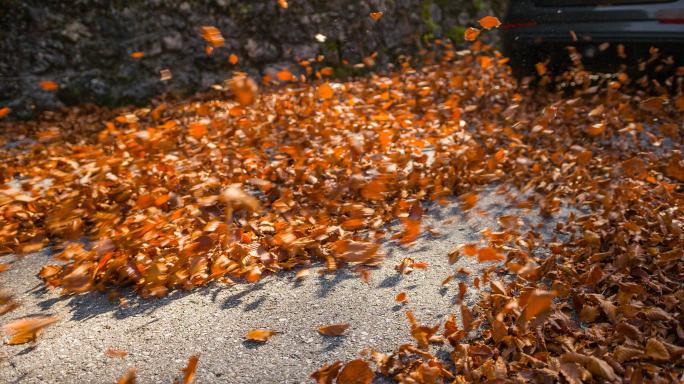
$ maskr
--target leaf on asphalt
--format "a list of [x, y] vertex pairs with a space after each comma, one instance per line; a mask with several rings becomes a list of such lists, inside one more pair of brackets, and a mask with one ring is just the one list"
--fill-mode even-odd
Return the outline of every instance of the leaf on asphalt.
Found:
[[315, 380], [317, 384], [333, 384], [338, 375], [339, 372], [342, 367], [342, 362], [337, 361], [329, 365], [325, 365], [309, 376]]
[[109, 348], [105, 351], [105, 355], [108, 357], [113, 358], [117, 357], [121, 358], [127, 356], [128, 354], [129, 353], [123, 350], [119, 350], [114, 348]]
[[126, 370], [126, 372], [118, 379], [117, 384], [135, 384], [137, 375], [136, 374], [136, 369], [133, 367], [131, 367]]
[[361, 359], [357, 359], [348, 362], [341, 370], [338, 374], [336, 384], [371, 384], [375, 375], [369, 366], [367, 362]]
[[188, 360], [186, 367], [182, 369], [183, 377], [180, 383], [183, 384], [190, 384], [194, 381], [198, 364], [199, 359], [199, 355], [192, 355]]
[[272, 330], [264, 329], [255, 329], [250, 331], [244, 336], [248, 340], [258, 342], [265, 342], [269, 340], [273, 336], [277, 334], [278, 332]]
[[334, 324], [325, 326], [321, 326], [319, 329], [319, 333], [326, 336], [339, 336], [345, 332], [350, 326], [349, 324], [345, 323], [343, 324]]

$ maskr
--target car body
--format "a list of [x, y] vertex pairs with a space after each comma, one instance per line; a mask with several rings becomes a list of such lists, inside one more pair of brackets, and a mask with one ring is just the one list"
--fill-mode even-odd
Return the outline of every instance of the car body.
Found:
[[565, 66], [569, 62], [567, 46], [573, 46], [582, 58], [582, 63], [602, 70], [615, 71], [620, 65], [632, 63], [653, 54], [652, 46], [658, 48], [660, 57], [670, 56], [676, 60], [684, 59], [684, 0], [514, 0], [510, 2], [502, 28], [502, 40], [504, 52], [509, 58], [514, 71], [519, 74], [533, 72], [536, 63], [546, 61], [552, 69]]

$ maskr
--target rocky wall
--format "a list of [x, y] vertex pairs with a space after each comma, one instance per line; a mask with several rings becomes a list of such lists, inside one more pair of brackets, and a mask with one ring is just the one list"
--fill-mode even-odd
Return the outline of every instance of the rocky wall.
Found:
[[[141, 104], [161, 93], [182, 96], [207, 89], [239, 70], [257, 77], [287, 68], [294, 73], [302, 70], [297, 61], [324, 56], [323, 61], [315, 64], [320, 67], [331, 66], [338, 77], [369, 69], [367, 57], [375, 56], [373, 70], [384, 69], [396, 62], [399, 56], [416, 54], [430, 39], [451, 37], [457, 44], [461, 41], [463, 29], [485, 14], [498, 14], [502, 1], [394, 0], [288, 0], [286, 10], [275, 0], [147, 0], [83, 0], [63, 1], [41, 0], [0, 0], [0, 107], [10, 107], [8, 118], [30, 118], [42, 110], [83, 103], [106, 105]], [[221, 31], [226, 43], [208, 55], [201, 33], [201, 26], [214, 26]], [[57, 82], [57, 90], [45, 90], [40, 81]], [[172, 78], [162, 82], [159, 72], [165, 69], [170, 71]], [[376, 22], [368, 14], [377, 11], [384, 13]], [[239, 61], [234, 65], [229, 61], [230, 54], [236, 55]], [[142, 52], [142, 57], [132, 57], [133, 52]]]

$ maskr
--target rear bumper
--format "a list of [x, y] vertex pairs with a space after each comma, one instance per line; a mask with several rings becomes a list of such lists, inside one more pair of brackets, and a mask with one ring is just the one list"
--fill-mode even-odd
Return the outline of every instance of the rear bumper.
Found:
[[613, 22], [609, 21], [595, 22], [581, 22], [542, 24], [502, 30], [502, 38], [505, 45], [522, 44], [531, 45], [541, 43], [591, 43], [600, 44], [604, 42], [619, 43], [636, 43], [657, 45], [662, 44], [684, 44], [684, 24], [668, 24], [653, 20], [645, 21], [625, 21]]

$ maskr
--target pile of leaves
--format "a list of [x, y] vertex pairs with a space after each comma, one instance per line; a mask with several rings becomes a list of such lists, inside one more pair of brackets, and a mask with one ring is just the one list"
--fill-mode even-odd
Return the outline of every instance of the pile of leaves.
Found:
[[[500, 229], [483, 233], [488, 246], [466, 245], [443, 257], [476, 257], [481, 261], [503, 261], [498, 268], [488, 268], [478, 280], [489, 286], [476, 308], [460, 307], [460, 322], [453, 316], [443, 325], [421, 326], [411, 312], [406, 313], [417, 345], [402, 345], [392, 355], [370, 351], [361, 359], [330, 364], [313, 375], [321, 383], [371, 382], [375, 371], [406, 383], [471, 382], [641, 381], [666, 382], [681, 380], [684, 350], [683, 295], [684, 164], [682, 158], [684, 98], [680, 79], [649, 83], [648, 93], [630, 87], [643, 81], [622, 73], [600, 77], [579, 69], [555, 79], [566, 86], [564, 92], [530, 90], [513, 79], [502, 55], [476, 41], [469, 50], [457, 52], [447, 43], [417, 70], [405, 63], [398, 72], [345, 82], [307, 82], [293, 76], [279, 76], [291, 85], [259, 94], [255, 81], [240, 73], [225, 85], [231, 97], [178, 103], [162, 103], [149, 108], [86, 113], [75, 109], [24, 125], [4, 125], [0, 164], [0, 253], [29, 253], [53, 244], [61, 264], [45, 266], [39, 273], [46, 285], [70, 294], [101, 290], [116, 298], [120, 287], [131, 286], [144, 297], [161, 296], [174, 289], [189, 289], [212, 282], [258, 281], [267, 273], [324, 263], [327, 273], [348, 265], [365, 278], [382, 259], [379, 241], [389, 237], [409, 246], [421, 235], [421, 219], [428, 202], [446, 203], [456, 195], [464, 211], [474, 207], [479, 189], [496, 183], [517, 207], [538, 211], [550, 220], [565, 206], [581, 212], [556, 223], [557, 238], [546, 242], [535, 228], [522, 228], [517, 217], [499, 217]], [[449, 362], [430, 353], [430, 343], [449, 343], [453, 348]], [[402, 272], [423, 266], [406, 259], [397, 269]], [[552, 82], [541, 63], [542, 85]]]

